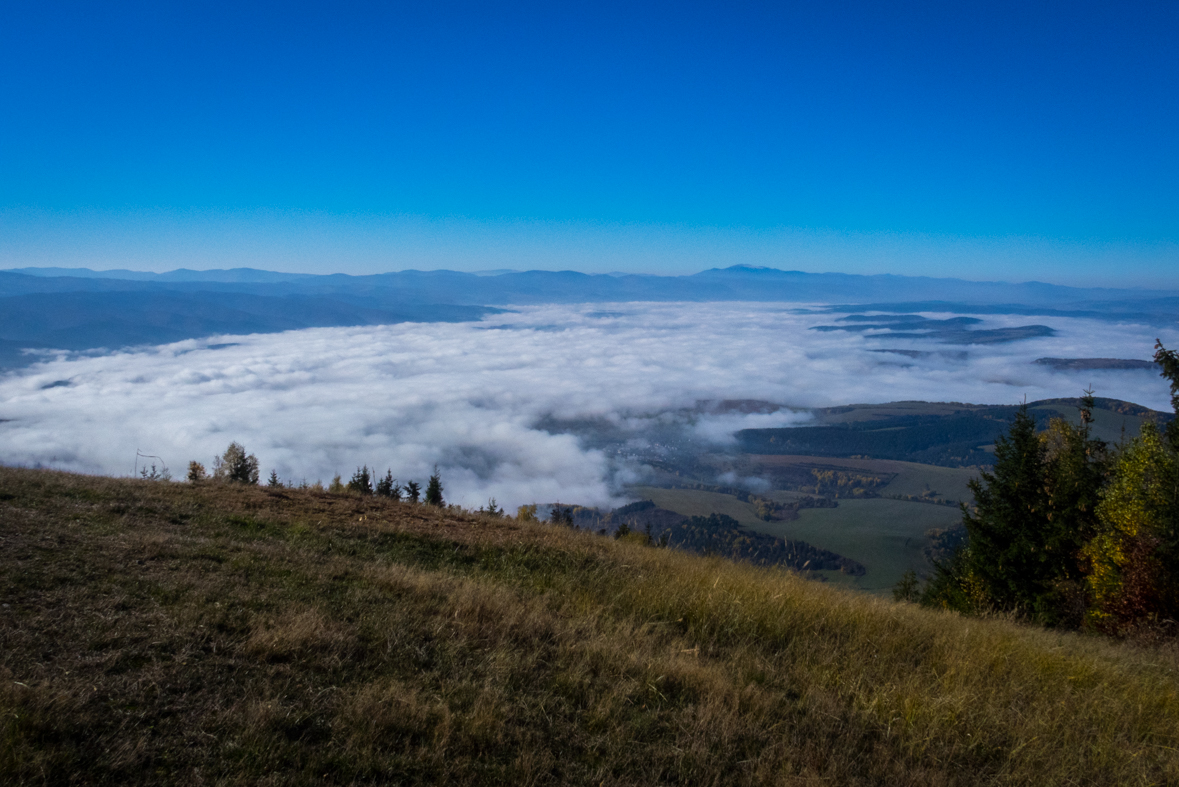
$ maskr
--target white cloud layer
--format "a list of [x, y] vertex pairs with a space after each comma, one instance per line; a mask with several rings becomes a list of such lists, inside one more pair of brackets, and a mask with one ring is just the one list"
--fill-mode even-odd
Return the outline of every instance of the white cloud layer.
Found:
[[[833, 321], [828, 315], [798, 314], [792, 304], [636, 304], [528, 307], [473, 323], [313, 329], [279, 334], [210, 338], [97, 357], [49, 361], [0, 378], [0, 462], [119, 475], [131, 473], [137, 449], [162, 456], [178, 476], [191, 458], [207, 463], [234, 439], [258, 456], [265, 473], [274, 467], [284, 479], [326, 480], [366, 463], [401, 479], [423, 480], [437, 463], [451, 501], [475, 507], [493, 496], [506, 505], [559, 500], [597, 505], [617, 501], [618, 485], [638, 472], [571, 434], [538, 429], [539, 423], [602, 422], [639, 439], [653, 428], [683, 423], [696, 440], [724, 445], [739, 428], [796, 425], [806, 420], [800, 412], [683, 414], [702, 401], [757, 398], [797, 408], [906, 399], [1001, 403], [1077, 394], [1091, 383], [1099, 395], [1125, 399], [1159, 409], [1169, 409], [1168, 386], [1152, 371], [1059, 372], [1030, 362], [1043, 356], [1150, 358], [1157, 328], [1056, 317], [985, 316], [981, 328], [1040, 323], [1057, 328], [1057, 336], [991, 346], [954, 347], [921, 340], [887, 340], [850, 333], [807, 330]], [[919, 359], [871, 351], [882, 347], [936, 351]], [[1179, 346], [1179, 331], [1163, 331], [1164, 344]], [[208, 344], [237, 344], [209, 350]]]

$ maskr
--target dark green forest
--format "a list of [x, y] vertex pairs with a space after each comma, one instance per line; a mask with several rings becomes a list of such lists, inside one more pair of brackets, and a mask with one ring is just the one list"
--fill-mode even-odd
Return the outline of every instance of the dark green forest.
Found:
[[[1079, 425], [1054, 417], [1042, 432], [1025, 406], [1017, 411], [1010, 428], [996, 439], [994, 466], [972, 482], [973, 504], [963, 506], [964, 542], [939, 564], [923, 590], [911, 574], [897, 587], [895, 596], [966, 613], [1006, 612], [1050, 626], [1087, 629], [1121, 635], [1144, 632], [1171, 637], [1179, 632], [1179, 420], [1145, 424], [1139, 434], [1114, 446], [1092, 435], [1093, 396], [1086, 392]], [[1173, 408], [1179, 413], [1179, 354], [1157, 344], [1155, 360], [1171, 387]]]

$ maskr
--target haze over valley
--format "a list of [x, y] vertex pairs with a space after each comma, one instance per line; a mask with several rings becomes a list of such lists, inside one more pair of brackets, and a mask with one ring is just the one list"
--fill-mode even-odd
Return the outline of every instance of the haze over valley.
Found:
[[[650, 480], [650, 460], [667, 451], [732, 451], [739, 429], [814, 424], [810, 408], [911, 399], [999, 404], [1078, 395], [1089, 385], [1104, 396], [1166, 410], [1167, 390], [1148, 360], [1156, 337], [1174, 345], [1179, 333], [1166, 315], [1103, 313], [1067, 308], [1023, 306], [996, 307], [924, 304], [843, 306], [812, 302], [640, 301], [570, 304], [495, 304], [495, 308], [421, 323], [418, 311], [465, 307], [403, 302], [408, 322], [242, 334], [217, 334], [159, 345], [134, 340], [128, 348], [20, 355], [21, 367], [0, 379], [3, 462], [120, 475], [136, 467], [136, 451], [157, 456], [178, 471], [192, 458], [207, 462], [232, 439], [244, 443], [284, 480], [325, 480], [365, 463], [401, 478], [424, 477], [436, 464], [446, 477], [451, 501], [474, 507], [493, 497], [506, 506], [561, 500], [592, 506], [625, 503], [627, 485]], [[97, 321], [109, 326], [120, 313], [123, 292], [99, 292]], [[153, 308], [159, 324], [184, 323], [191, 306], [162, 301]], [[1092, 368], [1095, 363], [1042, 363], [1059, 358], [1138, 360], [1138, 368]], [[775, 406], [762, 412], [717, 409], [724, 400], [754, 400]], [[294, 300], [290, 309], [271, 312], [291, 321], [303, 314]], [[237, 295], [247, 304], [285, 295]], [[95, 335], [82, 326], [73, 330], [82, 342]]]

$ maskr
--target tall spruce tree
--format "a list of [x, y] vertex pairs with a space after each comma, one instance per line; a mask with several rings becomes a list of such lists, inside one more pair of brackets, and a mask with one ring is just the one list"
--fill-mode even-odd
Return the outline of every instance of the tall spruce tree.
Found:
[[347, 487], [349, 491], [353, 491], [362, 495], [369, 495], [373, 494], [373, 490], [371, 482], [371, 474], [366, 464], [365, 466], [358, 468], [348, 483]]
[[1045, 446], [1035, 433], [1035, 421], [1024, 405], [1017, 413], [1009, 432], [996, 440], [994, 472], [981, 472], [981, 478], [970, 481], [975, 503], [973, 510], [963, 505], [963, 523], [968, 533], [968, 556], [965, 562], [973, 581], [985, 595], [985, 603], [1000, 610], [1031, 609], [1045, 590], [1044, 578], [1051, 573], [1049, 566], [1052, 557], [1048, 549], [1051, 526], [1048, 503]]
[[375, 493], [379, 496], [388, 497], [396, 500], [400, 500], [402, 491], [401, 487], [397, 483], [392, 474], [390, 468], [384, 477], [377, 482]]
[[435, 465], [433, 474], [430, 476], [425, 493], [425, 502], [426, 504], [440, 507], [444, 505], [443, 494], [443, 489], [437, 465]]

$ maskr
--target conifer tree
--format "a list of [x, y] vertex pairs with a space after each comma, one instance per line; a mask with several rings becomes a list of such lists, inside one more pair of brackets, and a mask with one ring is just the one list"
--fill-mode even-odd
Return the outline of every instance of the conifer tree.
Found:
[[396, 482], [391, 473], [391, 469], [389, 469], [384, 477], [377, 482], [375, 493], [379, 496], [388, 497], [397, 500], [401, 500], [402, 488]]
[[420, 483], [411, 480], [406, 483], [405, 488], [406, 496], [408, 501], [414, 503], [418, 503], [420, 499]]
[[437, 465], [435, 465], [433, 474], [429, 478], [425, 494], [425, 504], [442, 507], [444, 505], [443, 494], [443, 489]]
[[1036, 603], [1035, 615], [1044, 623], [1078, 626], [1083, 622], [1086, 607], [1084, 580], [1087, 561], [1082, 554], [1085, 546], [1099, 531], [1098, 507], [1109, 470], [1107, 443], [1091, 435], [1092, 413], [1096, 404], [1091, 391], [1087, 391], [1081, 401], [1079, 427], [1059, 418], [1052, 419], [1047, 430], [1040, 438], [1045, 447], [1045, 487], [1048, 523], [1043, 540], [1044, 556], [1041, 594]]
[[963, 506], [963, 523], [967, 531], [967, 544], [948, 561], [938, 566], [923, 596], [922, 602], [966, 611], [992, 609], [1017, 610], [1048, 625], [1078, 626], [1083, 622], [1086, 605], [1085, 574], [1088, 559], [1083, 555], [1085, 546], [1098, 531], [1098, 507], [1108, 467], [1106, 444], [1091, 436], [1092, 411], [1096, 404], [1090, 390], [1081, 401], [1079, 427], [1057, 417], [1043, 434], [1036, 435], [1034, 419], [1022, 407], [1008, 433], [996, 441], [994, 469], [969, 484], [974, 496], [974, 509]]
[[372, 495], [373, 491], [370, 472], [366, 465], [357, 469], [347, 485], [348, 490], [363, 495]]
[[278, 476], [276, 470], [272, 469], [272, 471], [268, 479], [267, 486], [271, 488], [279, 488], [283, 486], [283, 485]]
[[1030, 609], [1043, 590], [1043, 579], [1047, 574], [1049, 555], [1046, 549], [1050, 526], [1046, 486], [1045, 447], [1035, 432], [1035, 422], [1025, 406], [1019, 410], [1007, 435], [996, 439], [994, 473], [982, 472], [981, 478], [970, 481], [975, 503], [974, 510], [963, 506], [963, 523], [968, 532], [969, 556], [967, 563], [970, 572], [985, 591], [989, 605], [1002, 610]]

